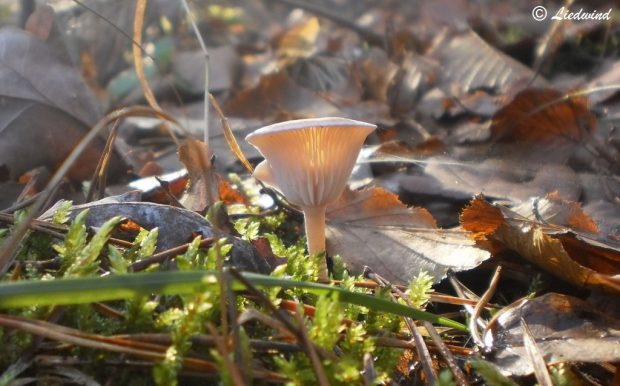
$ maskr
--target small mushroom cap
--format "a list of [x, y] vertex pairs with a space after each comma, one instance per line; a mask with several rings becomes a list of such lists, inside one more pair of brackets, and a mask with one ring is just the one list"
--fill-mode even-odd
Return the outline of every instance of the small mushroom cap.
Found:
[[377, 127], [373, 124], [342, 118], [318, 118], [287, 121], [260, 128], [247, 136], [246, 140], [258, 149], [266, 160], [259, 164], [255, 172], [256, 178], [281, 191], [290, 202], [302, 207], [324, 206], [336, 200], [344, 189], [351, 173], [360, 150], [367, 136]]

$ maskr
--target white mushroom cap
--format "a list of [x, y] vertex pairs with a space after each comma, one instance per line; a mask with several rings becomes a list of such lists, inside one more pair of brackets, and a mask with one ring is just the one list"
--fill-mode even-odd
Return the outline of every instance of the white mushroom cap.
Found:
[[258, 179], [282, 192], [285, 197], [292, 203], [302, 207], [317, 207], [324, 206], [336, 200], [345, 188], [360, 150], [367, 136], [377, 127], [373, 124], [342, 118], [317, 118], [287, 121], [260, 128], [247, 136], [246, 140], [259, 150], [266, 160], [257, 166], [255, 175]]

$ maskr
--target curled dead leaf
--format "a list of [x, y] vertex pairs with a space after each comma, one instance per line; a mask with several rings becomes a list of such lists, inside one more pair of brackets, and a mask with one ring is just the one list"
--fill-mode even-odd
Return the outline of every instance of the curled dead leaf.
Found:
[[188, 170], [189, 180], [189, 185], [186, 192], [180, 201], [186, 208], [195, 211], [202, 211], [213, 204], [218, 197], [218, 187], [219, 179], [212, 166], [211, 161], [211, 152], [206, 143], [189, 137], [183, 145], [179, 146], [178, 151], [179, 158]]
[[460, 229], [438, 229], [434, 217], [424, 208], [409, 208], [400, 202], [396, 195], [381, 188], [376, 187], [360, 191], [346, 191], [337, 202], [327, 208], [327, 253], [341, 255], [349, 267], [356, 271], [361, 271], [364, 266], [369, 266], [377, 273], [391, 281], [401, 283], [409, 281], [421, 271], [425, 271], [434, 277], [436, 282], [442, 280], [449, 269], [457, 272], [473, 268], [489, 257], [489, 253], [477, 247], [473, 241]]
[[[562, 200], [553, 194], [543, 198], [536, 198], [512, 210], [502, 206], [493, 206], [480, 196], [476, 197], [461, 215], [461, 223], [463, 228], [494, 241], [501, 242], [507, 247], [516, 251], [529, 261], [539, 266], [552, 274], [579, 286], [602, 288], [609, 291], [620, 292], [620, 250], [613, 245], [595, 240], [597, 235], [582, 233], [582, 229], [594, 230], [592, 220], [574, 203]], [[574, 229], [570, 227], [571, 222], [578, 226]], [[497, 216], [501, 211], [502, 220]]]

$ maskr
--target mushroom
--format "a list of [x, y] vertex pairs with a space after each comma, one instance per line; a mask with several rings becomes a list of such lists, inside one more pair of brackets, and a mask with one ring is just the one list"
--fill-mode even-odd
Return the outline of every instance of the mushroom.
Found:
[[[342, 118], [317, 118], [286, 121], [261, 128], [248, 135], [245, 139], [255, 147], [266, 158], [255, 168], [254, 175], [257, 179], [281, 192], [287, 200], [301, 209], [303, 213], [309, 254], [314, 255], [325, 251], [325, 213], [327, 205], [336, 201], [343, 192], [365, 139], [377, 127], [373, 124]], [[319, 280], [327, 280], [327, 267], [324, 258], [319, 267]]]

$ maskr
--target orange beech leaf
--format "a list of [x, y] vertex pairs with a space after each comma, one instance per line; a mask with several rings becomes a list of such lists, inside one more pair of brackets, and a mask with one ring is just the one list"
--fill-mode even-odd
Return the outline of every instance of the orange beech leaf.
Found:
[[462, 211], [461, 218], [463, 229], [485, 236], [490, 236], [494, 234], [501, 225], [505, 222], [501, 211], [497, 208], [492, 206], [485, 200], [483, 196], [476, 196], [468, 206]]
[[218, 174], [217, 176], [219, 193], [218, 196], [220, 201], [222, 201], [227, 205], [238, 204], [249, 205], [248, 199], [241, 193], [237, 190], [232, 187], [232, 186], [225, 178]]

